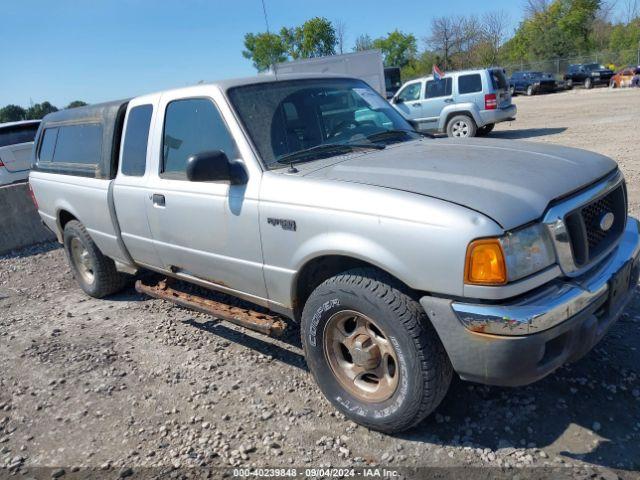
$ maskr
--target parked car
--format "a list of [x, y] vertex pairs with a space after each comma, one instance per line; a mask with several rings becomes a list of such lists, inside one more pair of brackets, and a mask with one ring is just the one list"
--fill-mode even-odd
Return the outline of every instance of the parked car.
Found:
[[567, 72], [564, 76], [564, 78], [567, 83], [568, 88], [572, 88], [576, 85], [582, 85], [586, 88], [589, 89], [596, 85], [609, 85], [610, 80], [613, 75], [613, 71], [600, 64], [594, 63], [589, 64], [580, 64], [570, 65]]
[[0, 185], [4, 185], [23, 181], [27, 180], [31, 163], [33, 141], [40, 123], [40, 120], [27, 120], [0, 124]]
[[[152, 286], [138, 279], [136, 289], [265, 332], [281, 332], [283, 316], [299, 323], [307, 363], [322, 392], [344, 416], [373, 429], [391, 433], [409, 428], [431, 413], [444, 398], [454, 372], [466, 381], [511, 386], [529, 384], [587, 353], [605, 334], [631, 298], [638, 280], [639, 222], [627, 216], [626, 183], [614, 160], [598, 154], [549, 144], [485, 139], [434, 140], [418, 134], [390, 104], [362, 80], [337, 76], [264, 76], [159, 92], [124, 101], [60, 111], [46, 116], [38, 133], [30, 182], [41, 217], [63, 244], [74, 276], [85, 293], [98, 298], [117, 292], [127, 281], [123, 274], [148, 269], [168, 278]], [[171, 283], [175, 278], [250, 301], [269, 312], [234, 307]], [[478, 79], [449, 75], [454, 85], [476, 85]]]
[[497, 123], [514, 119], [517, 111], [516, 106], [512, 104], [508, 84], [502, 68], [460, 71], [448, 73], [439, 80], [429, 77], [413, 80], [405, 83], [391, 100], [392, 106], [412, 123], [417, 130], [444, 133], [451, 137], [471, 137], [488, 134]]
[[534, 71], [520, 71], [513, 73], [510, 79], [510, 92], [512, 96], [518, 93], [524, 93], [529, 96], [541, 93], [553, 93], [559, 88], [553, 74]]
[[609, 86], [612, 88], [616, 88], [631, 87], [633, 78], [637, 73], [635, 72], [640, 72], [640, 67], [635, 68], [633, 67], [627, 67], [622, 69], [615, 73], [611, 78]]

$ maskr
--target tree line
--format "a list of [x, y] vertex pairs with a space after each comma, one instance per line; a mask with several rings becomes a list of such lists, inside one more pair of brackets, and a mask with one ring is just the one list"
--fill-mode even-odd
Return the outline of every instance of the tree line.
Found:
[[[448, 70], [570, 57], [608, 50], [619, 53], [611, 61], [626, 65], [635, 63], [640, 46], [640, 14], [638, 0], [623, 0], [622, 18], [613, 19], [614, 4], [604, 0], [525, 0], [523, 19], [514, 31], [510, 31], [511, 19], [503, 10], [490, 11], [482, 15], [453, 15], [432, 18], [426, 34], [419, 40], [414, 34], [395, 30], [380, 38], [371, 38], [367, 33], [356, 36], [354, 51], [381, 49], [386, 66], [400, 66], [405, 79], [430, 73], [434, 64]], [[252, 61], [254, 67], [260, 72], [267, 70], [272, 64], [300, 58], [309, 58], [344, 53], [347, 25], [341, 21], [334, 22], [322, 17], [315, 17], [298, 26], [290, 28], [284, 27], [277, 33], [247, 33], [244, 38], [243, 56]]]
[[[18, 105], [10, 104], [0, 108], [0, 123], [27, 120], [35, 120], [43, 118], [47, 114], [58, 111], [59, 109], [47, 101], [36, 103], [26, 109]], [[79, 100], [71, 101], [65, 108], [66, 109], [80, 107], [88, 104]]]

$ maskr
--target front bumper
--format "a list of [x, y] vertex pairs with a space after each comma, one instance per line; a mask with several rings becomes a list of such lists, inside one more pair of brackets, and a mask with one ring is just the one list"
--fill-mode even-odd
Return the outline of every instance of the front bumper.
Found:
[[512, 104], [507, 107], [503, 108], [499, 108], [492, 110], [481, 110], [479, 113], [481, 121], [481, 124], [478, 124], [479, 127], [489, 124], [493, 124], [502, 122], [514, 119], [517, 113], [517, 109], [516, 105]]
[[463, 379], [488, 384], [512, 386], [531, 383], [549, 374], [564, 363], [577, 360], [593, 348], [619, 316], [633, 295], [640, 271], [640, 246], [639, 225], [637, 220], [629, 218], [619, 244], [599, 266], [578, 278], [557, 280], [512, 302], [500, 304], [468, 304], [430, 296], [422, 297], [420, 301], [435, 327], [456, 371]]

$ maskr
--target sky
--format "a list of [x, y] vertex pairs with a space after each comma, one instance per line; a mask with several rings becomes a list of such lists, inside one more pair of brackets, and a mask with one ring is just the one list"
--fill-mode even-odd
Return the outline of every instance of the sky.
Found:
[[[130, 97], [160, 90], [220, 79], [253, 75], [255, 71], [250, 61], [242, 56], [244, 33], [266, 31], [261, 0], [218, 1], [214, 0], [0, 0], [3, 21], [0, 34], [0, 106], [13, 103], [24, 107], [47, 100], [60, 108], [77, 99], [92, 103]], [[399, 2], [371, 0], [265, 0], [270, 30], [277, 31], [283, 26], [295, 26], [314, 16], [323, 16], [333, 21], [345, 22], [347, 51], [351, 51], [356, 37], [363, 32], [375, 38], [396, 29], [416, 35], [422, 48], [422, 40], [428, 33], [431, 19], [435, 16], [458, 14], [482, 14], [489, 10], [504, 10], [509, 14], [512, 31], [521, 19], [522, 0], [460, 1], [403, 0]]]

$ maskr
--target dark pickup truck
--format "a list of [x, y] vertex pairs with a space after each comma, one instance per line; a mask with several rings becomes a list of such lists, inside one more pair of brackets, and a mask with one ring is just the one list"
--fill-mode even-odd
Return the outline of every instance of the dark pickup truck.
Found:
[[567, 82], [567, 87], [570, 88], [578, 84], [582, 84], [585, 88], [589, 89], [596, 85], [609, 85], [611, 78], [614, 74], [612, 70], [605, 68], [602, 64], [592, 63], [590, 64], [582, 64], [570, 65], [568, 70], [563, 79]]
[[541, 93], [550, 93], [555, 92], [558, 86], [552, 74], [536, 71], [519, 71], [513, 73], [510, 79], [510, 91], [512, 96], [518, 93], [524, 93], [529, 96]]

